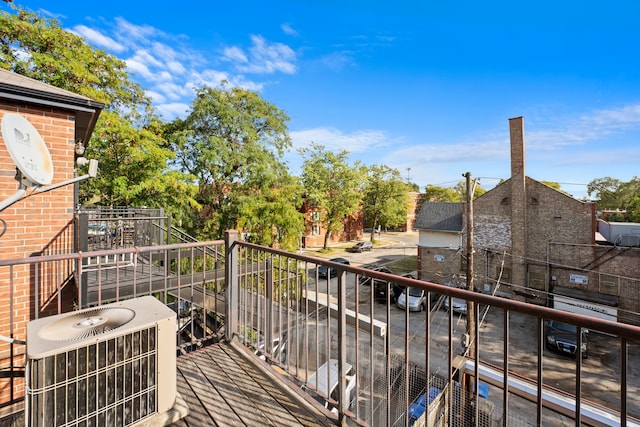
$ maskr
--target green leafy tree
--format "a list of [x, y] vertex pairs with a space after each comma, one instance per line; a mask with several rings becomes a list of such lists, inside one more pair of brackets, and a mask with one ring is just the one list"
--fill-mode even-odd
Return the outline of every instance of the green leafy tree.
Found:
[[[459, 181], [454, 188], [456, 193], [458, 194], [458, 199], [453, 201], [467, 201], [466, 188], [466, 181]], [[475, 185], [475, 188], [473, 192], [473, 200], [479, 197], [483, 194], [487, 191], [479, 186], [481, 185]]]
[[548, 186], [557, 190], [561, 191], [561, 186], [559, 183], [551, 181], [544, 181], [543, 179], [542, 183]]
[[81, 198], [88, 205], [161, 207], [179, 223], [188, 220], [187, 214], [200, 206], [195, 199], [197, 188], [193, 183], [193, 178], [177, 170], [172, 170], [167, 167], [168, 160], [174, 156], [173, 152], [163, 147], [164, 143], [159, 129], [136, 128], [126, 119], [109, 110], [102, 112], [101, 126], [96, 126], [91, 143], [84, 154], [88, 157], [100, 159], [100, 168], [98, 178], [87, 181], [80, 190]]
[[300, 190], [297, 182], [289, 174], [285, 164], [279, 160], [291, 144], [287, 129], [288, 117], [285, 112], [261, 98], [256, 93], [238, 88], [230, 88], [224, 83], [218, 88], [202, 87], [197, 90], [190, 113], [185, 119], [177, 119], [165, 127], [165, 136], [176, 156], [173, 163], [175, 167], [195, 177], [198, 187], [196, 199], [203, 208], [199, 211], [193, 211], [191, 229], [198, 237], [211, 238], [220, 238], [225, 230], [232, 228], [242, 228], [250, 240], [271, 246], [276, 245], [289, 248], [297, 242], [304, 225], [302, 216], [298, 211], [301, 201]]
[[361, 208], [363, 197], [363, 184], [365, 169], [358, 161], [352, 166], [348, 164], [348, 152], [344, 150], [334, 153], [326, 150], [324, 146], [313, 143], [308, 147], [300, 150], [304, 159], [302, 169], [302, 181], [306, 197], [310, 204], [321, 212], [320, 221], [326, 231], [324, 241], [324, 249], [327, 250], [331, 234], [342, 230], [345, 217], [354, 216]]
[[627, 209], [627, 217], [628, 221], [636, 223], [640, 223], [640, 195], [633, 198], [629, 203]]
[[107, 104], [108, 109], [126, 108], [137, 114], [137, 107], [148, 108], [148, 102], [140, 86], [129, 80], [125, 62], [101, 50], [88, 45], [82, 38], [61, 28], [59, 21], [41, 16], [12, 4], [14, 14], [0, 10], [0, 67]]
[[161, 147], [159, 121], [141, 87], [129, 79], [124, 61], [89, 45], [80, 37], [61, 28], [59, 21], [40, 16], [30, 11], [12, 5], [14, 13], [0, 12], [0, 67], [104, 103], [105, 107], [97, 123], [84, 157], [97, 159], [99, 163], [99, 177], [80, 183], [80, 201], [87, 204], [121, 205], [163, 207], [170, 213], [177, 214], [187, 206], [197, 205], [192, 196], [194, 192], [188, 176], [167, 168], [167, 162], [173, 153]]
[[[365, 217], [371, 225], [374, 230], [379, 226], [394, 227], [407, 222], [407, 208], [411, 186], [403, 182], [399, 171], [384, 165], [372, 165], [368, 170], [364, 194], [363, 212]], [[374, 238], [374, 233], [371, 233], [371, 242]]]
[[464, 200], [461, 196], [454, 188], [448, 187], [443, 187], [432, 185], [427, 185], [425, 188], [425, 201], [432, 202], [460, 202]]
[[411, 182], [408, 182], [409, 190], [410, 191], [415, 192], [419, 192], [420, 190], [419, 184]]
[[633, 199], [640, 196], [640, 178], [634, 177], [628, 182], [623, 182], [617, 179], [609, 177], [593, 179], [587, 186], [588, 196], [594, 195], [597, 200], [596, 205], [599, 210], [610, 209], [618, 209], [625, 210]]

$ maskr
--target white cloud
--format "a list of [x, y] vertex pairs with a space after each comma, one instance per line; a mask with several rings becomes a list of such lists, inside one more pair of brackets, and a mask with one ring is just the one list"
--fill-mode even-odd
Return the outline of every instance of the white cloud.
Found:
[[145, 64], [141, 62], [131, 59], [125, 61], [130, 72], [143, 78], [143, 79], [147, 79], [152, 80], [153, 78], [153, 74]]
[[169, 61], [166, 65], [169, 71], [174, 74], [178, 74], [182, 75], [186, 72], [186, 68], [179, 62], [177, 61]]
[[312, 142], [323, 146], [329, 150], [346, 150], [352, 153], [360, 152], [374, 148], [378, 148], [389, 145], [390, 141], [384, 132], [377, 130], [362, 130], [347, 134], [335, 128], [316, 128], [299, 131], [290, 132], [293, 145], [296, 148], [308, 147]]
[[153, 89], [158, 91], [162, 93], [169, 99], [175, 101], [180, 100], [193, 95], [193, 93], [187, 85], [177, 84], [169, 80], [161, 80], [158, 84], [154, 85]]
[[281, 43], [269, 43], [261, 36], [255, 35], [251, 37], [252, 45], [247, 53], [239, 47], [235, 46], [227, 47], [223, 49], [224, 60], [234, 63], [236, 67], [241, 73], [264, 74], [272, 74], [278, 72], [289, 74], [294, 74], [297, 70], [296, 63], [296, 53], [288, 46]]
[[145, 92], [147, 96], [151, 98], [153, 103], [156, 104], [162, 104], [166, 102], [166, 97], [162, 94], [156, 91], [150, 90], [146, 90]]
[[84, 38], [90, 45], [94, 45], [118, 53], [125, 51], [126, 47], [120, 43], [96, 30], [83, 25], [77, 25], [70, 31]]
[[408, 158], [412, 164], [445, 163], [491, 160], [491, 161], [508, 159], [509, 153], [509, 145], [507, 140], [489, 140], [481, 142], [465, 142], [433, 144], [425, 144], [406, 146], [393, 151], [385, 156], [385, 160], [392, 163], [406, 162]]
[[61, 14], [52, 12], [46, 9], [41, 8], [37, 10], [39, 11], [38, 12], [42, 13], [43, 15], [48, 17], [51, 18], [59, 20], [63, 20], [63, 18], [66, 18], [66, 15]]
[[320, 58], [320, 62], [325, 66], [331, 70], [338, 71], [346, 67], [354, 64], [353, 56], [353, 52], [343, 51], [337, 51], [325, 56]]
[[293, 28], [289, 23], [283, 23], [281, 26], [282, 31], [286, 34], [292, 36], [296, 36], [298, 35], [298, 31]]
[[556, 150], [566, 146], [583, 144], [603, 139], [621, 132], [627, 132], [634, 129], [640, 129], [640, 104], [632, 104], [618, 108], [598, 110], [573, 118], [569, 117], [552, 123], [543, 123], [537, 126], [545, 129], [536, 129], [526, 134], [527, 147], [536, 150], [543, 150], [547, 151]]
[[222, 71], [211, 69], [207, 69], [200, 72], [193, 72], [187, 85], [192, 89], [205, 85], [209, 87], [218, 87], [223, 81], [227, 81], [231, 86], [257, 92], [261, 91], [265, 84], [245, 79], [243, 75], [234, 75]]
[[154, 27], [147, 25], [142, 26], [133, 24], [122, 18], [118, 17], [115, 18], [116, 24], [115, 34], [117, 34], [121, 41], [125, 40], [133, 43], [153, 37], [161, 36], [163, 33]]
[[140, 62], [152, 67], [163, 67], [165, 64], [152, 55], [147, 50], [143, 49], [138, 49], [135, 53], [131, 59], [135, 61]]
[[248, 59], [245, 53], [238, 47], [234, 46], [232, 47], [228, 47], [223, 50], [223, 55], [224, 55], [223, 59], [232, 62], [243, 63], [247, 63]]
[[617, 130], [626, 129], [630, 127], [638, 127], [640, 124], [640, 104], [632, 104], [616, 109], [610, 109], [598, 111], [581, 119], [586, 123], [591, 123], [596, 129], [605, 131], [610, 130]]
[[189, 105], [184, 103], [165, 103], [157, 106], [158, 114], [166, 120], [172, 120], [177, 117], [181, 117], [185, 116], [189, 109]]

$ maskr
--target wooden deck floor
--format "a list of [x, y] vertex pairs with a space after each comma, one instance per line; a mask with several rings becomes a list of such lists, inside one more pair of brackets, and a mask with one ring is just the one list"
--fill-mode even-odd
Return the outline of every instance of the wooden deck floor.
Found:
[[238, 349], [228, 343], [219, 343], [180, 357], [177, 359], [178, 391], [189, 407], [189, 413], [187, 417], [171, 425], [177, 427], [242, 426], [330, 426], [335, 424], [320, 412], [299, 401], [285, 385], [280, 383], [253, 363]]

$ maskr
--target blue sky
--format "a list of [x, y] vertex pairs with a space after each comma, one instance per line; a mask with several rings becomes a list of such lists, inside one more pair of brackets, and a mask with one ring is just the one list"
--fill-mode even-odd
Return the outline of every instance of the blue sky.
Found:
[[[290, 115], [289, 129], [296, 148], [314, 142], [333, 150], [347, 149], [352, 161], [389, 165], [424, 188], [426, 184], [453, 186], [466, 171], [481, 179], [481, 186], [488, 189], [510, 175], [508, 118], [525, 117], [526, 174], [534, 179], [560, 182], [562, 189], [579, 198], [587, 196], [586, 184], [593, 179], [608, 176], [625, 182], [640, 174], [640, 24], [640, 2], [629, 0], [608, 3], [600, 0], [519, 2], [353, 1], [322, 1], [166, 2], [106, 1], [100, 2], [15, 0], [18, 4], [59, 20], [63, 27], [84, 37], [91, 44], [126, 60], [134, 79], [143, 85], [166, 120], [187, 114], [194, 87], [204, 84], [215, 86], [222, 80], [257, 92]], [[298, 174], [301, 160], [295, 148], [286, 157], [293, 173]]]

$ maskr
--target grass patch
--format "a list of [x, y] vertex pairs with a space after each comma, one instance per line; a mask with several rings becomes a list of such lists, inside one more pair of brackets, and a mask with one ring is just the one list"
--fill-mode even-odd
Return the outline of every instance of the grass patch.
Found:
[[329, 248], [326, 249], [322, 248], [317, 251], [318, 253], [325, 254], [331, 254], [335, 252], [335, 250], [329, 247]]
[[403, 274], [405, 273], [409, 273], [413, 271], [417, 270], [417, 256], [408, 256], [388, 264], [385, 264], [385, 266], [395, 273]]

